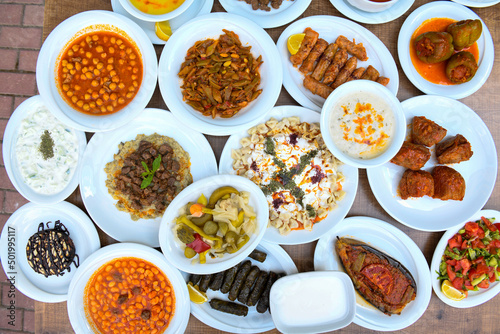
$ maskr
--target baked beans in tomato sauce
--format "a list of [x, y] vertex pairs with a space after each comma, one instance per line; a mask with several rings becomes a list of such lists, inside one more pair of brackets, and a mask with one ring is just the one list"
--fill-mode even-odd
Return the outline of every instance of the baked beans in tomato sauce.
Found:
[[171, 284], [163, 272], [153, 264], [138, 258], [128, 257], [115, 259], [103, 265], [95, 272], [86, 285], [84, 299], [84, 305], [87, 318], [96, 333], [107, 334], [145, 333], [156, 334], [163, 333], [174, 314], [175, 308], [175, 295]]
[[83, 113], [94, 115], [101, 115], [114, 113], [125, 107], [136, 95], [142, 82], [143, 70], [141, 55], [135, 43], [114, 31], [100, 30], [102, 31], [91, 31], [76, 38], [68, 44], [59, 57], [58, 72], [58, 88], [65, 101], [75, 109]]

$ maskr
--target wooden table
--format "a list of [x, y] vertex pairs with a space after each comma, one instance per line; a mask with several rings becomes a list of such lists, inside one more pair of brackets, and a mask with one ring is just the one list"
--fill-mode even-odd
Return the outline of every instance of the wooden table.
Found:
[[[498, 333], [498, 311], [500, 307], [500, 296], [495, 298], [484, 304], [471, 309], [456, 309], [445, 304], [433, 293], [427, 312], [415, 323], [399, 333]], [[489, 28], [495, 44], [495, 64], [488, 80], [480, 90], [461, 101], [477, 112], [487, 125], [492, 134], [496, 145], [500, 145], [500, 66], [500, 51], [497, 46], [500, 42], [500, 22], [498, 15], [500, 4], [492, 7], [473, 9], [483, 20]], [[410, 236], [421, 249], [429, 264], [436, 246], [443, 233], [432, 233], [415, 230], [397, 222], [385, 212], [375, 198], [369, 186], [365, 170], [360, 170], [359, 189], [353, 206], [348, 216], [364, 215], [381, 219], [392, 224]], [[408, 15], [428, 0], [416, 0], [408, 12], [400, 18], [388, 23], [377, 25], [363, 25], [381, 39], [388, 48], [396, 61], [399, 72], [400, 84], [397, 97], [402, 101], [422, 93], [411, 84], [402, 70], [397, 55], [397, 40], [400, 27]], [[45, 0], [44, 37], [48, 35], [56, 25], [68, 17], [79, 12], [96, 9], [111, 10], [110, 0]], [[66, 303], [50, 304], [37, 302], [35, 308], [36, 333], [73, 333], [67, 316]], [[316, 242], [303, 245], [284, 247], [295, 262], [300, 272], [313, 270], [313, 255]], [[316, 15], [331, 15], [343, 17], [331, 4], [328, 0], [313, 0], [308, 9], [301, 17]], [[191, 315], [186, 333], [217, 333], [218, 331], [205, 325]], [[485, 209], [500, 209], [500, 186], [496, 182], [493, 194], [485, 205]], [[217, 137], [207, 136], [218, 160], [227, 137]], [[148, 107], [167, 108], [157, 88]], [[283, 89], [276, 105], [297, 105], [290, 95]], [[374, 332], [353, 324], [338, 332], [345, 333], [367, 333]], [[266, 30], [275, 42], [286, 26]], [[68, 200], [84, 209], [78, 189]], [[103, 246], [116, 241], [99, 231]], [[216, 0], [212, 11], [223, 11], [222, 5]], [[157, 55], [163, 47], [156, 46]], [[279, 332], [275, 330], [269, 333]]]

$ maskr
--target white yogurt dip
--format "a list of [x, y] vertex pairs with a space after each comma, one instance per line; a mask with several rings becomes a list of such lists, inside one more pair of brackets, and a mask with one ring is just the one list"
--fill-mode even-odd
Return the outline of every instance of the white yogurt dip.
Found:
[[[59, 193], [68, 185], [74, 173], [77, 166], [79, 150], [79, 145], [77, 137], [74, 131], [60, 122], [43, 106], [39, 106], [29, 112], [27, 116], [21, 121], [17, 133], [17, 137], [15, 147], [15, 151], [19, 173], [26, 185], [36, 192], [41, 194], [48, 195]], [[48, 136], [44, 131], [48, 131], [49, 135], [52, 140], [49, 145], [53, 154], [44, 157], [40, 150], [43, 134], [47, 141]]]
[[270, 297], [271, 314], [278, 330], [285, 333], [318, 333], [338, 329], [346, 326], [354, 319], [355, 311], [355, 303], [354, 288], [350, 279], [345, 273], [333, 271], [316, 271], [297, 274], [286, 276], [276, 281], [271, 290]]
[[372, 93], [366, 92], [357, 92], [341, 97], [331, 112], [330, 123], [330, 133], [334, 143], [340, 151], [354, 158], [363, 159], [369, 159], [377, 157], [381, 154], [388, 148], [395, 133], [395, 118], [394, 113], [389, 104], [382, 98]]

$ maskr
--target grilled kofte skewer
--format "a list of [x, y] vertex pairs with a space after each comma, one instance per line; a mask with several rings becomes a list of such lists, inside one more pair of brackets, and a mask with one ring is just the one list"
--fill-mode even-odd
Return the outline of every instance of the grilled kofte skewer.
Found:
[[352, 280], [355, 287], [361, 295], [365, 299], [387, 315], [398, 314], [416, 297], [416, 283], [410, 272], [399, 262], [391, 257], [360, 241], [347, 238], [338, 238], [335, 245], [335, 249], [341, 260], [343, 267]]

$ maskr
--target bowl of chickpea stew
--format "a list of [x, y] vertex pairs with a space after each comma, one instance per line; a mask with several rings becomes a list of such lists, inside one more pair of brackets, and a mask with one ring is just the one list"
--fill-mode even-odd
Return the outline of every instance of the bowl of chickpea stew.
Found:
[[108, 11], [89, 11], [74, 15], [63, 22], [53, 30], [42, 47], [37, 63], [36, 71], [38, 88], [44, 101], [56, 117], [73, 128], [89, 132], [107, 131], [122, 126], [138, 115], [146, 106], [154, 91], [157, 78], [157, 58], [153, 47], [143, 30], [136, 23], [125, 17]]
[[137, 332], [138, 328], [144, 329], [146, 333], [172, 333], [183, 332], [187, 325], [190, 312], [189, 296], [186, 285], [179, 271], [167, 263], [164, 256], [157, 251], [144, 245], [129, 243], [119, 243], [102, 248], [90, 256], [80, 267], [70, 285], [67, 304], [70, 321], [76, 333], [117, 333], [124, 334]]

